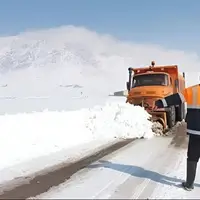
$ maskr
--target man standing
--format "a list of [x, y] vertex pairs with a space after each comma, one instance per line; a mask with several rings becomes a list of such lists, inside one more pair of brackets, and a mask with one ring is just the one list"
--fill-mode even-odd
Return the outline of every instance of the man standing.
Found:
[[178, 93], [171, 95], [168, 96], [155, 102], [155, 106], [159, 108], [167, 107], [175, 105], [179, 105], [182, 103], [187, 102], [187, 111], [186, 120], [185, 120], [187, 124], [187, 134], [189, 134], [189, 140], [187, 154], [187, 171], [186, 182], [183, 182], [182, 185], [186, 190], [190, 191], [195, 188], [194, 187], [194, 182], [196, 174], [197, 164], [199, 160], [200, 156], [200, 84], [189, 87], [187, 88], [186, 88], [183, 93]]

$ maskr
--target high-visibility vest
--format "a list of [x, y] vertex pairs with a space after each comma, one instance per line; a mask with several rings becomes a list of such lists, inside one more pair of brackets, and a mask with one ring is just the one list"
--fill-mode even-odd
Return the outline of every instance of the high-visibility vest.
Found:
[[185, 89], [183, 93], [185, 100], [187, 103], [187, 108], [190, 109], [200, 109], [200, 85], [196, 85]]
[[200, 135], [200, 84], [186, 88], [183, 92], [184, 93], [177, 93], [166, 97], [155, 102], [158, 107], [167, 107], [176, 105], [180, 105], [185, 102], [187, 102], [187, 111], [186, 120], [185, 120], [187, 123], [187, 133], [190, 134]]

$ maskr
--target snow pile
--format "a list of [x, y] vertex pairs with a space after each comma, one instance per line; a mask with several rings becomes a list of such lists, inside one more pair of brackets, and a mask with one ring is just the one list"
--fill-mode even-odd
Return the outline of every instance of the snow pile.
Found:
[[103, 107], [97, 106], [92, 109], [92, 111], [88, 111], [89, 113], [89, 118], [87, 126], [87, 128], [89, 128], [93, 134], [95, 134], [99, 136], [102, 134], [106, 136], [106, 137], [127, 138], [142, 138], [140, 137], [148, 138], [150, 137], [154, 134], [151, 130], [152, 126], [152, 122], [148, 120], [150, 116], [144, 109], [139, 106], [134, 106], [129, 104], [123, 103], [114, 102], [112, 103], [108, 103]]
[[148, 120], [149, 114], [140, 107], [135, 107], [131, 105], [123, 103], [122, 104], [114, 103], [105, 105], [105, 107], [96, 107], [93, 109], [83, 109], [79, 111], [59, 112], [51, 112], [45, 111], [41, 113], [23, 114], [0, 116], [0, 126], [1, 130], [0, 137], [0, 155], [1, 159], [0, 164], [0, 169], [33, 159], [34, 158], [46, 155], [86, 143], [90, 141], [96, 140], [104, 138], [108, 140], [118, 138], [130, 138], [143, 137], [148, 138], [154, 135], [151, 130], [152, 123]]

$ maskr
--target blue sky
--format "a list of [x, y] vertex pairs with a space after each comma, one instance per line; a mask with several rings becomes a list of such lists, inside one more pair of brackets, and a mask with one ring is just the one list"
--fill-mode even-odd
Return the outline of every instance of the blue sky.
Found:
[[161, 0], [80, 0], [1, 0], [0, 13], [0, 35], [11, 35], [28, 29], [32, 29], [54, 27], [62, 25], [73, 25], [84, 26], [102, 33], [109, 33], [121, 39], [134, 41], [140, 43], [154, 43], [163, 45], [172, 48], [181, 48], [191, 50], [200, 51], [200, 0], [171, 0], [167, 1]]

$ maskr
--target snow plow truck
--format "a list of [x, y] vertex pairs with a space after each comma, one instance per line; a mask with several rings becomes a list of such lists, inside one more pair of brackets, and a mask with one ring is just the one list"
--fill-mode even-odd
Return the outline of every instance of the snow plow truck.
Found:
[[155, 100], [159, 99], [174, 93], [181, 92], [185, 89], [185, 73], [180, 74], [177, 65], [163, 66], [155, 66], [155, 62], [153, 60], [149, 66], [142, 68], [128, 68], [129, 74], [129, 79], [127, 83], [127, 88], [128, 92], [126, 102], [135, 105], [141, 106], [152, 116], [151, 120], [154, 122], [158, 122], [162, 127], [162, 131], [163, 133], [167, 131], [173, 127], [178, 121], [182, 121], [185, 117], [186, 113], [186, 104], [184, 103], [181, 105], [176, 105], [171, 107], [160, 109], [154, 109]]

